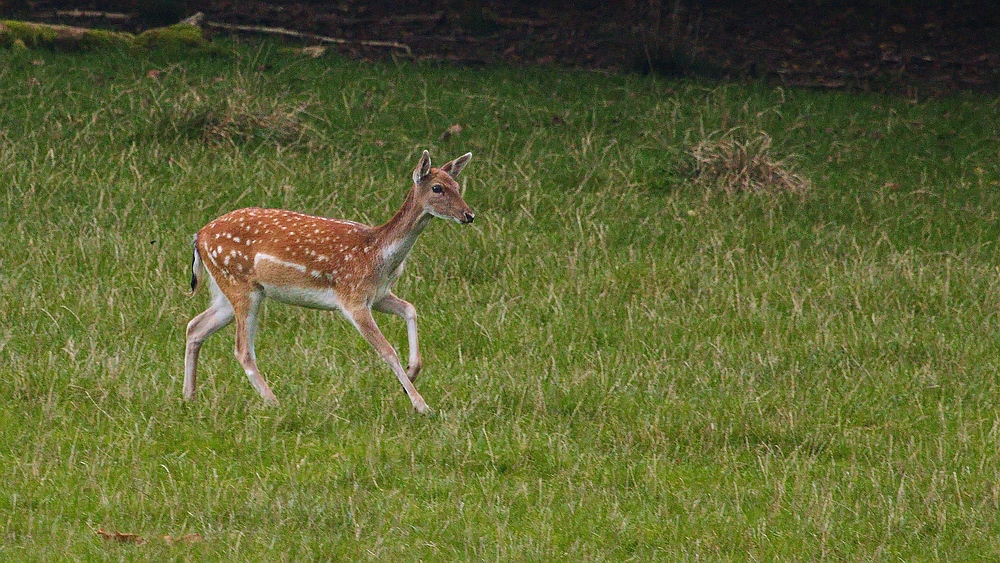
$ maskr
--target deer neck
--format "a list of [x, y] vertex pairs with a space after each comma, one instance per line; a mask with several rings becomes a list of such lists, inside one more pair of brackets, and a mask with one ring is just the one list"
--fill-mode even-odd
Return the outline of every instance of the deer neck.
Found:
[[415, 200], [415, 195], [412, 189], [402, 206], [389, 221], [376, 229], [378, 242], [387, 272], [394, 272], [402, 265], [416, 240], [419, 235], [433, 216], [425, 211]]

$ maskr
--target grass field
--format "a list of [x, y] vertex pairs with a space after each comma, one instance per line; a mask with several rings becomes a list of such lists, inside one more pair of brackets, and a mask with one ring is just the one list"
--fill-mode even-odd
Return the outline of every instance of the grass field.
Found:
[[[0, 560], [696, 560], [997, 560], [1000, 556], [999, 206], [1000, 102], [975, 95], [926, 101], [736, 84], [722, 85], [541, 68], [474, 68], [297, 57], [273, 47], [236, 46], [196, 55], [0, 53]], [[417, 305], [425, 367], [416, 385], [437, 415], [418, 416], [386, 365], [339, 315], [268, 303], [256, 347], [260, 365], [282, 405], [265, 407], [232, 357], [232, 327], [211, 338], [203, 348], [198, 401], [182, 403], [184, 325], [208, 304], [207, 291], [188, 298], [191, 235], [210, 219], [235, 208], [258, 204], [380, 224], [400, 206], [423, 148], [439, 163], [471, 150], [476, 156], [460, 178], [478, 219], [469, 227], [435, 221], [419, 239], [396, 293]], [[811, 184], [795, 193], [726, 193], [706, 174], [694, 177], [693, 148], [726, 137], [757, 139], [764, 132], [773, 139], [769, 153]], [[386, 336], [405, 354], [406, 329], [398, 318], [378, 316]], [[138, 534], [142, 543], [106, 540], [98, 531]], [[464, 130], [442, 139], [454, 123]]]

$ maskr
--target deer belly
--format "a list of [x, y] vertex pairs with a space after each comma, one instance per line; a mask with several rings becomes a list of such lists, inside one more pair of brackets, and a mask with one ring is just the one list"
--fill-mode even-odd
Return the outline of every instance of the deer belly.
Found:
[[331, 288], [315, 288], [288, 286], [277, 286], [264, 283], [260, 283], [266, 296], [277, 301], [293, 305], [317, 309], [330, 310], [342, 310], [342, 303], [335, 291]]

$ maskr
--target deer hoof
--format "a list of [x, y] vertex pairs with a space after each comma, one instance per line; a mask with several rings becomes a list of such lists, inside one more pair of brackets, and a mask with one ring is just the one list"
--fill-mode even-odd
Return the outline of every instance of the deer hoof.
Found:
[[425, 402], [420, 402], [413, 405], [416, 411], [420, 414], [429, 416], [434, 414], [434, 410], [428, 406]]

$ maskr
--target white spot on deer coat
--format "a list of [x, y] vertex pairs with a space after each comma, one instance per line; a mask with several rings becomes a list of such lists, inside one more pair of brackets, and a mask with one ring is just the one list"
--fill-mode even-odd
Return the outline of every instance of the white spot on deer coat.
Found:
[[262, 260], [268, 261], [287, 267], [295, 269], [301, 272], [305, 273], [308, 268], [304, 265], [283, 260], [271, 255], [262, 253], [258, 253], [254, 259], [254, 264]]

